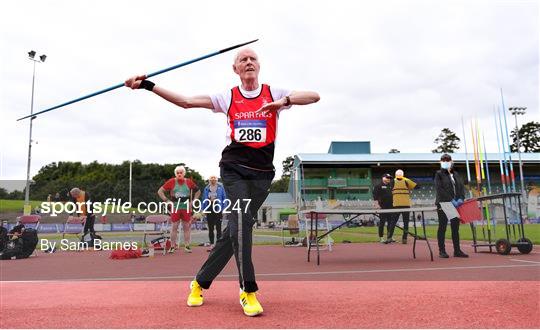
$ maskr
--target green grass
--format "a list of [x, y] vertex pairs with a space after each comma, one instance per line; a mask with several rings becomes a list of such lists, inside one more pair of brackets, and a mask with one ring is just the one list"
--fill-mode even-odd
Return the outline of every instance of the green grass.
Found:
[[[18, 212], [22, 213], [24, 205], [24, 200], [8, 200], [0, 199], [0, 213], [13, 212]], [[32, 209], [39, 208], [44, 201], [30, 201], [31, 206], [32, 204]], [[129, 215], [134, 214], [138, 215], [137, 208], [129, 208]], [[113, 205], [108, 204], [106, 210], [107, 208], [107, 215], [110, 215]], [[113, 214], [123, 214], [117, 212], [117, 207], [118, 206], [114, 205], [115, 209]], [[104, 213], [105, 207], [104, 203], [101, 204], [103, 209], [100, 215]]]
[[[348, 240], [354, 243], [378, 242], [378, 231], [377, 227], [358, 227], [354, 228], [342, 228], [330, 233], [336, 243], [340, 243], [344, 240]], [[540, 225], [534, 224], [524, 224], [525, 236], [535, 244], [540, 244]], [[460, 240], [472, 240], [472, 233], [469, 225], [460, 225]], [[426, 234], [429, 239], [436, 240], [438, 227], [435, 225], [426, 226]], [[265, 235], [271, 235], [281, 237], [281, 231], [271, 230], [256, 230], [256, 234]], [[506, 238], [505, 225], [497, 225], [495, 238]], [[482, 228], [478, 226], [477, 230], [478, 240], [483, 240]], [[401, 238], [402, 231], [397, 228], [394, 234], [395, 239]], [[446, 233], [446, 238], [451, 240], [451, 231], [448, 226]], [[422, 228], [417, 228], [419, 234], [422, 234]], [[287, 230], [284, 235], [289, 238], [290, 236]], [[518, 227], [515, 225], [516, 235], [518, 235]], [[414, 228], [410, 227], [408, 231], [413, 232]], [[492, 241], [494, 241], [493, 237], [494, 232], [492, 227]], [[486, 230], [486, 238], [487, 236], [487, 228]], [[306, 235], [302, 232], [302, 236]]]
[[[342, 228], [335, 231], [330, 235], [336, 243], [340, 243], [346, 240], [356, 243], [379, 242], [377, 227], [358, 227], [356, 228]], [[0, 200], [0, 213], [5, 212], [23, 212], [24, 200]], [[525, 224], [525, 237], [529, 238], [534, 244], [540, 244], [540, 225], [534, 224]], [[460, 239], [472, 241], [472, 233], [469, 225], [460, 225]], [[281, 231], [277, 230], [255, 230], [255, 234], [281, 237]], [[437, 232], [437, 225], [426, 226], [427, 237], [432, 240], [436, 240]], [[496, 238], [506, 238], [505, 226], [499, 224], [496, 229]], [[104, 236], [131, 236], [130, 233], [108, 233]], [[482, 241], [483, 237], [481, 226], [477, 230], [478, 239]], [[39, 207], [42, 201], [31, 201], [32, 208]], [[396, 229], [394, 237], [397, 239], [401, 237], [401, 229]], [[451, 231], [448, 226], [446, 233], [446, 239], [451, 239]], [[48, 239], [60, 239], [62, 235], [54, 234]], [[257, 245], [276, 244], [275, 242], [263, 242], [256, 243]], [[289, 238], [290, 236], [287, 230], [284, 235]], [[419, 233], [422, 233], [421, 228], [417, 228]], [[517, 234], [518, 226], [514, 226]], [[411, 226], [408, 231], [414, 231]], [[494, 236], [492, 227], [492, 237]], [[135, 236], [141, 234], [133, 234]]]
[[[378, 242], [379, 240], [377, 234], [370, 234], [366, 232], [338, 230], [331, 233], [331, 236], [335, 243], [342, 243], [344, 239], [355, 243], [359, 243]], [[267, 235], [272, 236], [281, 237], [281, 231], [265, 230], [256, 230], [255, 233], [257, 235]], [[291, 237], [288, 231], [285, 232], [285, 237]], [[303, 237], [305, 236], [305, 232], [300, 232], [299, 236]]]
[[[22, 213], [23, 212], [24, 204], [24, 200], [10, 200], [0, 199], [0, 212], [18, 212]], [[38, 207], [41, 205], [42, 201], [29, 201], [33, 208]]]
[[[379, 241], [377, 227], [358, 227], [356, 228], [344, 228], [334, 231], [331, 236], [335, 243], [342, 243], [345, 239], [354, 243], [374, 243]], [[265, 241], [264, 238], [255, 242], [254, 245], [281, 245], [281, 231], [277, 230], [257, 229], [253, 232], [257, 235], [267, 235], [279, 238], [279, 241], [271, 240]], [[143, 237], [141, 232], [103, 232], [99, 234], [105, 238], [128, 237], [137, 242]], [[530, 239], [535, 244], [540, 244], [540, 225], [535, 225], [527, 224], [525, 228], [526, 237]], [[472, 240], [471, 230], [469, 226], [463, 225], [460, 228], [460, 236], [462, 240]], [[428, 238], [432, 241], [432, 244], [436, 244], [436, 238], [437, 226], [427, 226], [426, 229]], [[56, 234], [42, 234], [39, 238], [46, 238], [50, 240], [59, 241], [63, 235], [55, 233]], [[497, 227], [498, 238], [505, 237], [504, 226]], [[394, 236], [397, 239], [401, 237], [401, 230], [397, 229]], [[450, 230], [448, 227], [447, 232], [447, 238], [450, 239]], [[74, 241], [74, 236], [70, 235], [65, 237]], [[290, 238], [288, 231], [285, 231], [285, 237]], [[306, 235], [302, 231], [301, 236]], [[193, 247], [198, 244], [192, 244]], [[481, 230], [479, 232], [481, 236]]]

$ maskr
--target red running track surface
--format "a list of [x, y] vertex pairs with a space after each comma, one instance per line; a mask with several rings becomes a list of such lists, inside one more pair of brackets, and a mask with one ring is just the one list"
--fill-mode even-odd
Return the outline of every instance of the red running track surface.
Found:
[[259, 298], [265, 310], [264, 314], [253, 318], [245, 317], [238, 302], [238, 285], [231, 281], [218, 281], [205, 294], [205, 305], [191, 309], [185, 305], [189, 282], [163, 281], [142, 282], [138, 281], [85, 281], [81, 282], [2, 282], [2, 305], [0, 317], [0, 328], [396, 328], [540, 328], [539, 282], [522, 282], [432, 281], [428, 282], [374, 281], [281, 281], [261, 282]]
[[[317, 280], [362, 280], [373, 281], [386, 280], [390, 281], [401, 280], [419, 281], [434, 280], [496, 281], [540, 281], [540, 253], [533, 251], [530, 255], [512, 254], [507, 256], [485, 253], [474, 253], [470, 247], [463, 248], [471, 257], [467, 259], [455, 258], [441, 259], [435, 254], [435, 260], [431, 263], [425, 244], [421, 241], [417, 249], [417, 259], [413, 259], [411, 252], [412, 245], [385, 245], [377, 243], [371, 244], [337, 244], [332, 251], [321, 251], [321, 265], [317, 267], [314, 252], [310, 263], [306, 262], [306, 248], [284, 248], [280, 246], [254, 246], [253, 251], [253, 260], [259, 280]], [[112, 260], [108, 258], [111, 251], [61, 252], [50, 254], [38, 252], [37, 257], [21, 260], [0, 261], [0, 281], [71, 280], [187, 280], [191, 280], [208, 256], [205, 248], [194, 248], [190, 255], [179, 251], [172, 255], [157, 255], [153, 258], [145, 258], [122, 260]], [[221, 280], [237, 281], [237, 272], [233, 257], [222, 273]]]
[[278, 246], [254, 246], [254, 259], [260, 290], [259, 298], [265, 310], [261, 317], [249, 318], [243, 315], [238, 300], [238, 286], [235, 264], [231, 261], [211, 289], [205, 292], [206, 304], [198, 309], [185, 306], [189, 282], [208, 255], [205, 248], [195, 248], [192, 254], [178, 254], [126, 260], [108, 260], [109, 252], [60, 252], [49, 254], [38, 252], [37, 256], [22, 260], [0, 261], [0, 328], [398, 328], [540, 328], [540, 255], [535, 251], [528, 255], [513, 254], [508, 256], [472, 252], [470, 247], [464, 248], [472, 257], [467, 259], [454, 258], [429, 260], [425, 246], [418, 246], [418, 259], [411, 258], [411, 245], [351, 244], [337, 244], [332, 252], [322, 251], [321, 265], [306, 262], [306, 250], [302, 248], [285, 248]]

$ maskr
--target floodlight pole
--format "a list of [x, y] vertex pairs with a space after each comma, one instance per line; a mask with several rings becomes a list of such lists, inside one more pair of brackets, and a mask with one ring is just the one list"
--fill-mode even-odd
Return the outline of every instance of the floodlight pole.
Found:
[[[30, 204], [29, 202], [30, 180], [31, 157], [32, 143], [32, 139], [33, 119], [36, 117], [31, 117], [30, 121], [29, 130], [28, 156], [27, 163], [27, 172], [25, 194], [25, 207]], [[33, 114], [34, 96], [35, 82], [36, 62], [43, 63], [46, 57], [47, 56], [41, 55], [38, 60], [35, 57], [35, 53], [36, 52], [32, 51], [28, 53], [29, 55], [29, 59], [33, 61], [33, 74], [32, 81], [31, 104], [31, 114]]]

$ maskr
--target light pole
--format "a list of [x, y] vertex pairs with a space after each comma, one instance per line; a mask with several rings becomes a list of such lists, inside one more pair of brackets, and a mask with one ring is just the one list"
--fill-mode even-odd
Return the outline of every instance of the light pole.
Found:
[[[27, 173], [25, 195], [25, 199], [24, 214], [29, 214], [31, 210], [29, 201], [30, 179], [31, 156], [32, 140], [32, 129], [33, 121], [35, 117], [30, 117], [29, 136], [28, 152], [27, 169]], [[33, 74], [32, 83], [31, 106], [31, 116], [33, 113], [34, 94], [35, 78], [35, 73], [36, 63], [43, 63], [46, 59], [47, 55], [40, 55], [36, 60], [36, 51], [32, 50], [28, 53], [29, 59], [33, 61]]]
[[509, 110], [515, 118], [516, 129], [517, 145], [518, 154], [519, 160], [520, 176], [522, 195], [525, 202], [526, 197], [527, 199], [524, 182], [524, 177], [521, 156], [521, 145], [520, 141], [519, 130], [517, 120], [517, 115], [524, 115], [526, 111], [527, 107], [510, 107]]

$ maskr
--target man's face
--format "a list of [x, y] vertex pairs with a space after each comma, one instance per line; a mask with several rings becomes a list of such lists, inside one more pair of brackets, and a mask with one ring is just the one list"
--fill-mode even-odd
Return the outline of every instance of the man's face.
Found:
[[389, 184], [391, 180], [390, 179], [390, 178], [385, 177], [384, 176], [382, 180], [384, 184]]
[[73, 197], [71, 198], [76, 198], [80, 195], [79, 194], [78, 192], [70, 192], [70, 195]]
[[215, 185], [217, 182], [217, 177], [213, 176], [209, 178], [209, 180], [212, 185]]
[[256, 53], [250, 49], [246, 49], [239, 52], [237, 56], [233, 65], [233, 69], [235, 73], [239, 75], [242, 80], [247, 79], [256, 79], [259, 73], [260, 67], [258, 60], [258, 57]]
[[185, 175], [185, 172], [181, 170], [177, 170], [179, 171], [176, 171], [176, 178], [179, 179], [183, 179]]

